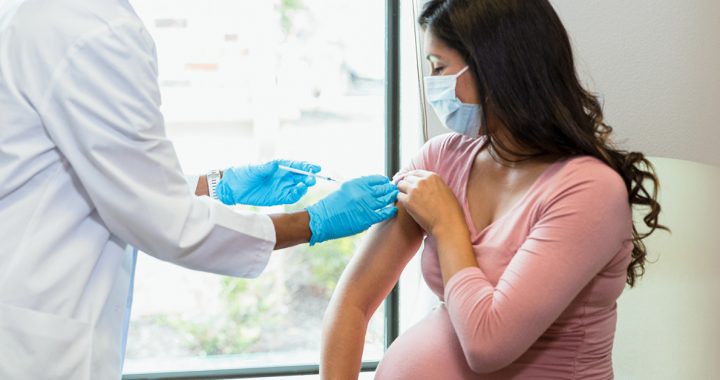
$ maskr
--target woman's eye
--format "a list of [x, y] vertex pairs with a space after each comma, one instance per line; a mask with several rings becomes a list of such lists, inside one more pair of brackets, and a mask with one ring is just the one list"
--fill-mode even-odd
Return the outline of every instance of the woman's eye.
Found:
[[432, 74], [435, 74], [436, 75], [440, 73], [444, 70], [444, 67], [437, 67], [432, 70]]

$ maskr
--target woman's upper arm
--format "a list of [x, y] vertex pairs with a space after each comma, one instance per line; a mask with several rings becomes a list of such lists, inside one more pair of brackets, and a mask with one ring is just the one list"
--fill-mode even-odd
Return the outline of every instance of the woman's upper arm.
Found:
[[353, 257], [342, 275], [337, 288], [333, 297], [335, 302], [349, 302], [361, 308], [369, 318], [389, 292], [397, 281], [404, 268], [419, 248], [423, 237], [423, 232], [403, 207], [398, 203], [398, 213], [396, 217], [376, 226], [371, 230], [358, 251]]
[[[371, 229], [362, 246], [355, 255], [343, 273], [333, 297], [333, 302], [345, 302], [350, 301], [363, 308], [365, 312], [371, 314], [390, 291], [396, 282], [407, 263], [417, 251], [421, 244], [424, 232], [402, 206], [398, 203], [398, 213], [396, 217]], [[406, 166], [399, 173], [417, 169], [433, 170], [436, 162], [451, 134], [447, 134], [435, 137], [426, 142]]]

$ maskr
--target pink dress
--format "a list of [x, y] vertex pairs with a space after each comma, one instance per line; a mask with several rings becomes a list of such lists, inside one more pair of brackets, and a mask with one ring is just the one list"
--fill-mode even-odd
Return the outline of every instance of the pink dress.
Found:
[[452, 277], [444, 288], [434, 238], [427, 236], [422, 254], [422, 271], [427, 284], [443, 303], [420, 322], [399, 337], [387, 351], [376, 373], [376, 379], [411, 380], [434, 379], [613, 379], [611, 355], [616, 324], [616, 301], [625, 287], [626, 269], [631, 259], [632, 243], [632, 216], [626, 188], [620, 176], [601, 161], [590, 157], [578, 157], [559, 161], [551, 165], [536, 181], [520, 201], [509, 212], [481, 231], [475, 228], [469, 210], [466, 193], [471, 166], [482, 145], [482, 140], [450, 134], [431, 139], [407, 169], [426, 169], [441, 175], [463, 206], [479, 268], [464, 269]]

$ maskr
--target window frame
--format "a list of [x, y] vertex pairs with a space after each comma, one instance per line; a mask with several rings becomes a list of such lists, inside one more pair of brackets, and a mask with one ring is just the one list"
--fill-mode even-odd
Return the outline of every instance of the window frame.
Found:
[[[173, 372], [165, 372], [141, 374], [125, 375], [121, 379], [128, 380], [166, 380], [209, 379], [233, 379], [252, 378], [275, 377], [289, 377], [296, 376], [315, 375], [319, 374], [319, 364], [309, 364], [307, 365], [260, 367], [235, 369]], [[370, 372], [375, 371], [379, 362], [375, 361], [363, 362], [361, 366], [361, 372]]]
[[[385, 166], [386, 175], [391, 176], [400, 170], [400, 0], [385, 0], [385, 59], [386, 63], [385, 82]], [[142, 380], [221, 379], [231, 379], [314, 375], [319, 374], [319, 364], [260, 367], [216, 370], [165, 372], [122, 375], [122, 380]], [[385, 301], [384, 330], [384, 345], [386, 350], [399, 335], [399, 288], [397, 283]], [[361, 372], [374, 372], [380, 362], [374, 361], [364, 361], [361, 365]]]

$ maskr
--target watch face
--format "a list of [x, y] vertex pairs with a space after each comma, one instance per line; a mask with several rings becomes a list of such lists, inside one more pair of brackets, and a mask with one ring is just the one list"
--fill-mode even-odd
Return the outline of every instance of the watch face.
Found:
[[207, 174], [207, 178], [210, 180], [218, 180], [220, 177], [220, 173], [217, 171], [212, 171]]

